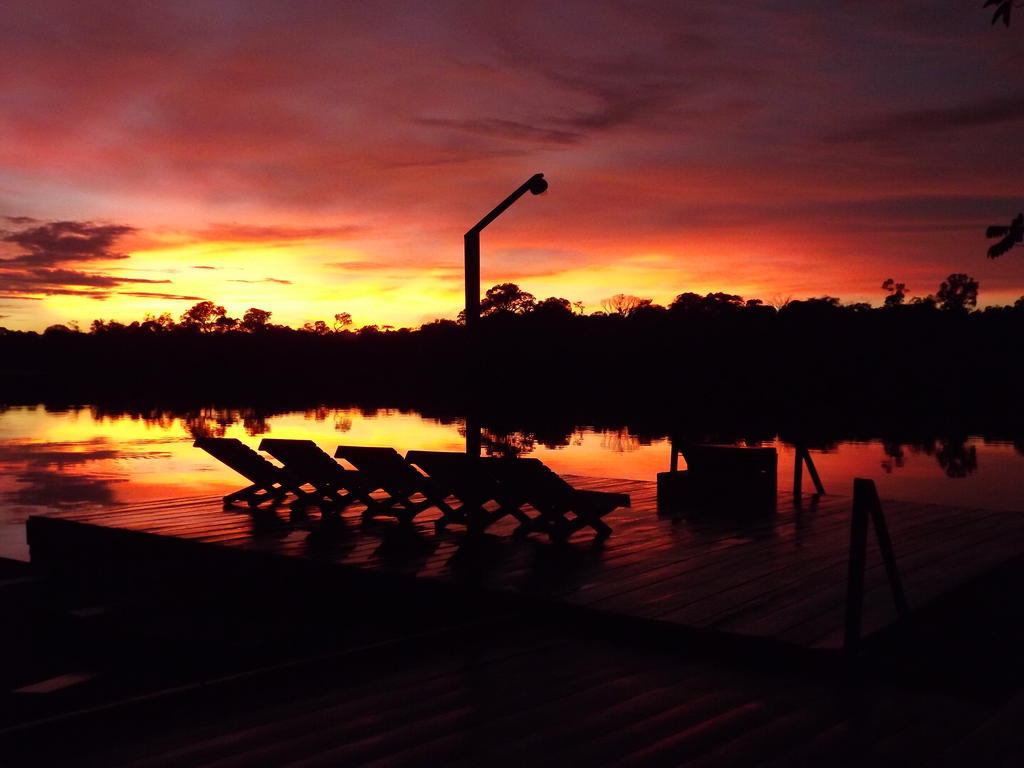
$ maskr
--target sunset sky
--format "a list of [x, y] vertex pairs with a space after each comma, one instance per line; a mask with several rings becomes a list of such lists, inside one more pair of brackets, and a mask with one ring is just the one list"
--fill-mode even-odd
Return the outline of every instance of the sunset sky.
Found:
[[149, 3], [34, 0], [5, 9], [0, 38], [0, 326], [39, 330], [52, 323], [182, 312], [199, 299], [213, 299], [237, 317], [253, 306], [273, 311], [273, 321], [295, 325], [349, 311], [356, 324], [412, 325], [457, 314], [462, 302], [462, 233], [530, 175], [543, 171], [551, 184], [547, 195], [523, 199], [483, 233], [483, 285], [514, 281], [538, 297], [561, 296], [597, 309], [604, 297], [625, 292], [667, 303], [681, 291], [725, 291], [772, 301], [826, 294], [878, 304], [885, 277], [907, 282], [912, 296], [932, 293], [950, 272], [967, 272], [981, 281], [981, 304], [1011, 302], [1024, 293], [1024, 248], [988, 261], [984, 226], [1008, 221], [1024, 207], [1024, 18], [993, 28], [980, 2], [558, 2], [259, 2], [255, 0]]

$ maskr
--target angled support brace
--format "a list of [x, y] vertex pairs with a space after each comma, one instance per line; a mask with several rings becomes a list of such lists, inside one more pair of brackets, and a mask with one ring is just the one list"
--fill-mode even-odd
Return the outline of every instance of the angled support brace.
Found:
[[794, 467], [793, 492], [795, 498], [799, 500], [802, 494], [803, 467], [806, 466], [807, 471], [810, 476], [815, 488], [815, 492], [820, 495], [824, 494], [825, 490], [822, 482], [814, 464], [812, 457], [805, 445], [799, 443], [795, 445], [796, 451]]
[[862, 629], [867, 541], [869, 520], [874, 527], [897, 614], [901, 620], [909, 616], [910, 610], [897, 565], [887, 524], [874, 481], [857, 477], [854, 481], [854, 489], [848, 571], [844, 650], [852, 654], [859, 649]]

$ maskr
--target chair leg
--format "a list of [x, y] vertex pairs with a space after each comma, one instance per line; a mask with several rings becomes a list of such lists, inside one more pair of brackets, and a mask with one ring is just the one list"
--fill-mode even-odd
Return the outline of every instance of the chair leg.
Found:
[[254, 484], [224, 496], [222, 500], [225, 506], [229, 506], [237, 502], [244, 502], [252, 509], [256, 509], [261, 504], [270, 499], [276, 504], [286, 495], [287, 491], [281, 488], [276, 489]]
[[505, 502], [498, 500], [499, 507], [492, 512], [488, 513], [489, 520], [489, 524], [496, 522], [506, 516], [511, 516], [518, 520], [520, 524], [530, 524], [531, 518], [521, 509], [521, 505]]
[[228, 506], [236, 501], [247, 501], [252, 494], [260, 489], [260, 486], [254, 484], [238, 490], [223, 497], [223, 503]]
[[276, 503], [279, 498], [279, 495], [271, 491], [265, 491], [261, 493], [257, 492], [250, 495], [246, 500], [250, 508], [254, 510], [258, 508], [261, 504], [269, 499], [273, 500]]
[[443, 507], [439, 507], [442, 513], [441, 517], [434, 522], [435, 530], [440, 531], [445, 530], [449, 524], [464, 524], [468, 530], [471, 526], [474, 516], [478, 514], [478, 508], [473, 505], [465, 504], [457, 508], [455, 508], [445, 503]]
[[[590, 509], [576, 508], [565, 512], [552, 521], [551, 539], [561, 541], [567, 541], [571, 535], [585, 527], [590, 527], [594, 530], [596, 538], [601, 539], [609, 537], [612, 533], [612, 529], [601, 518], [610, 512], [612, 508]], [[572, 518], [565, 517], [571, 511], [576, 516]]]
[[592, 509], [576, 510], [578, 517], [576, 521], [575, 531], [587, 525], [594, 529], [596, 535], [600, 538], [606, 538], [612, 534], [612, 530], [610, 526], [602, 520], [603, 516], [610, 512], [612, 508], [600, 508]]

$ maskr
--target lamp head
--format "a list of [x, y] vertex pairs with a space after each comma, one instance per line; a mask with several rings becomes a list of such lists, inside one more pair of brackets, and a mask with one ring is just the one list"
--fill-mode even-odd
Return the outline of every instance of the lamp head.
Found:
[[531, 193], [535, 195], [543, 194], [548, 188], [548, 182], [544, 179], [543, 174], [536, 174], [527, 181], [528, 188]]

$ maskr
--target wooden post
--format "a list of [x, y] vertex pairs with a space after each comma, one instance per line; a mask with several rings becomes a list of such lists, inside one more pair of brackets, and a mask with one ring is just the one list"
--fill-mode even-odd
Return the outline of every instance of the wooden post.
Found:
[[678, 470], [678, 456], [679, 452], [674, 438], [670, 443], [671, 449], [670, 467], [669, 472], [675, 472]]
[[808, 449], [802, 444], [795, 444], [796, 454], [794, 469], [794, 494], [798, 499], [802, 493], [802, 478], [805, 465], [810, 476], [815, 488], [815, 492], [820, 495], [824, 494], [825, 490], [822, 482], [814, 464], [812, 457]]
[[804, 463], [815, 487], [817, 494], [824, 494], [825, 490], [815, 466], [811, 455], [806, 447], [801, 446], [804, 456]]
[[480, 423], [475, 415], [469, 414], [465, 420], [465, 427], [466, 435], [465, 440], [466, 450], [466, 454], [473, 457], [479, 457], [481, 453], [481, 432]]
[[464, 234], [465, 311], [465, 324], [470, 336], [470, 342], [472, 343], [472, 336], [478, 325], [480, 309], [480, 238], [479, 231], [472, 230]]
[[793, 481], [793, 493], [798, 501], [802, 496], [802, 478], [803, 474], [802, 470], [803, 456], [803, 450], [801, 445], [796, 445]]
[[852, 512], [848, 567], [844, 648], [847, 652], [854, 653], [858, 648], [861, 634], [864, 592], [868, 515], [864, 493], [864, 484], [874, 485], [871, 480], [855, 479]]
[[[470, 365], [476, 357], [479, 345], [480, 287], [480, 237], [478, 231], [472, 230], [464, 234], [465, 254], [465, 315], [466, 337], [465, 341], [466, 387], [472, 387]], [[473, 413], [474, 405], [471, 401], [470, 410], [466, 417], [465, 424], [466, 435], [465, 442], [467, 455], [478, 457], [481, 452], [480, 423]]]
[[886, 571], [897, 612], [900, 618], [905, 618], [911, 613], [897, 565], [887, 524], [874, 481], [868, 480], [856, 481], [865, 483], [862, 494], [865, 498], [878, 541], [880, 551]]
[[852, 653], [858, 649], [862, 630], [867, 533], [869, 519], [874, 527], [897, 613], [900, 619], [909, 617], [910, 609], [896, 561], [891, 539], [875, 484], [871, 479], [856, 478], [854, 484], [846, 607], [846, 619], [844, 649]]

